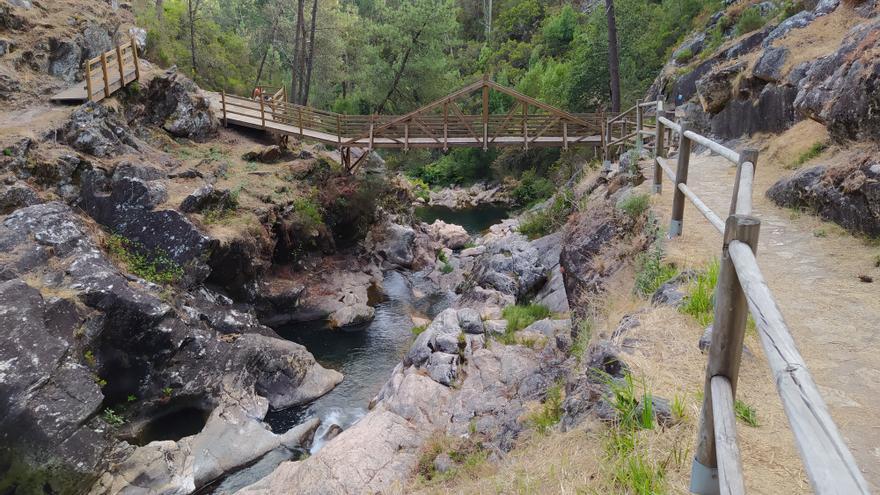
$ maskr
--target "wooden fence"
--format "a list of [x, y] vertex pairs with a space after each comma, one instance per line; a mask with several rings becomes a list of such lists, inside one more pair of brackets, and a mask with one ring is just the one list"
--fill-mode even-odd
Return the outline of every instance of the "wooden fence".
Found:
[[[819, 494], [869, 494], [869, 488], [852, 455], [843, 440], [796, 346], [774, 297], [763, 277], [756, 260], [760, 221], [752, 215], [753, 180], [757, 158], [756, 150], [737, 152], [691, 130], [687, 122], [676, 123], [668, 118], [662, 102], [641, 103], [608, 121], [606, 156], [612, 147], [622, 147], [633, 141], [639, 145], [645, 137], [654, 152], [653, 193], [661, 194], [663, 174], [674, 184], [674, 197], [669, 232], [670, 238], [682, 235], [685, 200], [690, 201], [723, 237], [718, 280], [715, 294], [714, 327], [707, 365], [700, 425], [691, 477], [691, 492], [699, 494], [745, 494], [740, 453], [736, 438], [734, 403], [748, 311], [753, 315], [764, 351], [803, 463], [814, 491]], [[704, 146], [737, 166], [730, 207], [725, 220], [705, 204], [687, 183], [691, 150], [694, 143]], [[675, 164], [666, 155], [673, 137], [680, 139]], [[646, 126], [645, 109], [654, 109], [654, 127]], [[612, 129], [616, 125], [620, 130], [616, 137]]]
[[98, 102], [120, 89], [140, 79], [140, 69], [136, 41], [132, 38], [128, 42], [87, 61], [85, 67], [86, 99], [90, 101]]

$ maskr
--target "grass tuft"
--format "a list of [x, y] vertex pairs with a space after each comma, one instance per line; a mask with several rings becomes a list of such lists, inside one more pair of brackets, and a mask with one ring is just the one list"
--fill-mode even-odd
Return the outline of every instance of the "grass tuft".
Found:
[[683, 313], [693, 316], [701, 326], [707, 326], [713, 322], [714, 318], [714, 293], [717, 282], [719, 269], [719, 262], [715, 259], [707, 267], [705, 271], [697, 276], [696, 280], [692, 282], [687, 296], [683, 304], [680, 309]]
[[105, 240], [105, 245], [111, 256], [126, 265], [129, 271], [136, 276], [157, 284], [172, 284], [181, 279], [184, 273], [183, 268], [175, 262], [162, 250], [149, 251], [141, 244], [117, 234], [112, 234]]
[[797, 168], [820, 155], [828, 148], [828, 143], [821, 141], [819, 141], [814, 143], [811, 147], [802, 153], [788, 168]]
[[562, 409], [563, 395], [563, 382], [559, 381], [548, 389], [543, 404], [539, 409], [528, 416], [527, 422], [542, 434], [547, 434], [561, 419], [563, 411]]
[[550, 311], [548, 307], [540, 304], [530, 304], [526, 305], [507, 306], [502, 312], [502, 316], [508, 323], [507, 332], [515, 332], [525, 328], [537, 321], [546, 318], [550, 316]]
[[412, 328], [411, 331], [414, 336], [417, 336], [424, 332], [427, 328], [427, 325], [420, 325]]
[[662, 260], [664, 255], [662, 245], [657, 241], [652, 248], [647, 252], [639, 255], [636, 260], [637, 268], [634, 291], [638, 295], [645, 297], [649, 297], [657, 291], [661, 285], [673, 278], [678, 274], [677, 268], [673, 265]]
[[620, 205], [620, 209], [626, 213], [630, 218], [635, 219], [639, 218], [647, 211], [650, 206], [650, 198], [647, 194], [641, 193], [643, 194], [634, 194], [624, 199]]
[[735, 404], [735, 409], [736, 417], [748, 426], [755, 427], [759, 426], [755, 409], [740, 399], [736, 399]]

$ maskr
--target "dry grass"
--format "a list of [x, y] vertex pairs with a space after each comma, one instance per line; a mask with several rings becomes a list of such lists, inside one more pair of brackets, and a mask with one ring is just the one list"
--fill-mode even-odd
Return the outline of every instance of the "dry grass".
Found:
[[785, 77], [792, 69], [801, 63], [829, 54], [839, 47], [849, 29], [864, 20], [848, 6], [843, 5], [832, 13], [818, 18], [805, 28], [792, 30], [784, 37], [774, 42], [774, 46], [788, 48], [789, 54], [783, 67], [782, 73]]

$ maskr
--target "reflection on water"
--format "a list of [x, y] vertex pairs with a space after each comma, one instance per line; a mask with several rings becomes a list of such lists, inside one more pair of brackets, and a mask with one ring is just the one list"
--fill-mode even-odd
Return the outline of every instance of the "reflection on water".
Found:
[[477, 206], [463, 209], [454, 209], [444, 206], [429, 206], [417, 207], [415, 211], [416, 217], [422, 221], [429, 224], [439, 219], [445, 222], [462, 226], [469, 233], [473, 235], [483, 232], [493, 225], [500, 222], [509, 216], [509, 207], [492, 204], [482, 204]]

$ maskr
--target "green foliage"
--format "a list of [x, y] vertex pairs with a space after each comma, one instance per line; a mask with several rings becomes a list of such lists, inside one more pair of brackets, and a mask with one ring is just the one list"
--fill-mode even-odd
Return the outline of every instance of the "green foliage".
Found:
[[105, 408], [102, 414], [103, 419], [111, 426], [120, 426], [126, 423], [125, 418], [118, 414], [111, 408]]
[[454, 271], [454, 267], [449, 262], [445, 262], [442, 266], [440, 271], [444, 274], [448, 274], [453, 272]]
[[449, 260], [447, 256], [445, 251], [442, 249], [438, 249], [437, 252], [437, 259], [442, 263], [448, 263]]
[[131, 273], [148, 281], [159, 284], [172, 284], [177, 282], [184, 274], [183, 268], [175, 262], [162, 250], [148, 250], [141, 244], [117, 234], [112, 234], [106, 240], [105, 245], [111, 256], [125, 264]]
[[753, 6], [743, 11], [736, 23], [735, 28], [735, 32], [737, 36], [739, 36], [754, 31], [763, 27], [767, 20], [764, 17], [757, 6]]
[[490, 164], [497, 154], [493, 149], [484, 153], [481, 149], [469, 148], [456, 148], [432, 162], [425, 165], [412, 168], [407, 172], [411, 178], [419, 179], [428, 185], [444, 187], [472, 183], [479, 179], [486, 178], [490, 171]]
[[821, 155], [828, 147], [828, 143], [821, 141], [819, 141], [814, 143], [811, 147], [798, 156], [798, 157], [791, 166], [786, 168], [796, 168], [801, 166], [807, 162]]
[[89, 366], [94, 366], [96, 363], [96, 359], [92, 351], [90, 350], [86, 350], [83, 355], [86, 362]]
[[619, 206], [621, 210], [625, 212], [631, 219], [636, 219], [642, 216], [650, 207], [650, 198], [647, 194], [642, 193], [638, 194], [631, 194], [623, 200]]
[[527, 215], [521, 222], [517, 230], [531, 239], [536, 239], [547, 235], [559, 229], [564, 225], [574, 208], [574, 193], [570, 190], [565, 190], [556, 195], [550, 205], [543, 209]]
[[566, 4], [562, 8], [559, 12], [546, 18], [542, 30], [543, 39], [545, 44], [552, 54], [558, 54], [564, 51], [573, 40], [574, 38], [578, 20], [576, 12], [571, 6]]
[[680, 64], [685, 63], [691, 60], [694, 56], [693, 50], [689, 48], [681, 51], [677, 53], [675, 57], [675, 61]]
[[719, 271], [719, 262], [715, 260], [707, 266], [706, 270], [701, 273], [697, 276], [696, 280], [691, 283], [688, 293], [680, 310], [684, 313], [693, 316], [701, 326], [707, 326], [711, 324], [714, 318], [714, 293]]
[[428, 201], [430, 198], [430, 189], [427, 183], [423, 180], [417, 177], [409, 179], [413, 187], [413, 192], [416, 197]]
[[502, 310], [502, 316], [507, 322], [507, 332], [510, 333], [518, 331], [527, 327], [538, 320], [544, 319], [550, 316], [550, 311], [548, 307], [538, 304], [530, 304], [526, 305], [522, 305], [508, 306]]
[[677, 421], [683, 421], [687, 416], [685, 402], [684, 398], [682, 396], [676, 395], [673, 399], [670, 407], [673, 418]]
[[162, 390], [164, 396], [166, 397], [170, 397], [173, 393], [173, 389], [170, 387], [164, 387]]
[[678, 274], [677, 268], [673, 265], [663, 261], [664, 254], [662, 244], [657, 240], [649, 251], [640, 254], [637, 258], [636, 264], [637, 268], [634, 289], [635, 293], [643, 297], [650, 297], [661, 285], [674, 277]]
[[555, 187], [552, 182], [543, 177], [539, 177], [536, 171], [533, 169], [523, 173], [516, 187], [511, 191], [511, 195], [517, 204], [524, 206], [528, 206], [545, 199], [549, 197], [553, 194]]
[[306, 228], [315, 228], [323, 223], [324, 221], [320, 205], [311, 197], [298, 197], [292, 202], [293, 211], [300, 222], [307, 226]]
[[420, 325], [412, 328], [411, 331], [414, 336], [417, 336], [424, 332], [427, 328], [427, 325]]
[[759, 425], [756, 412], [754, 408], [739, 399], [735, 399], [735, 413], [737, 418], [750, 427], [758, 427]]
[[4, 148], [3, 151], [3, 155], [8, 157], [11, 156], [12, 156], [13, 150], [10, 148]]
[[137, 397], [134, 395], [128, 395], [127, 398], [127, 402], [130, 403], [135, 402], [137, 401]]
[[563, 412], [562, 407], [564, 382], [558, 381], [547, 390], [544, 400], [540, 408], [529, 415], [527, 419], [528, 423], [540, 433], [545, 434], [560, 421]]

